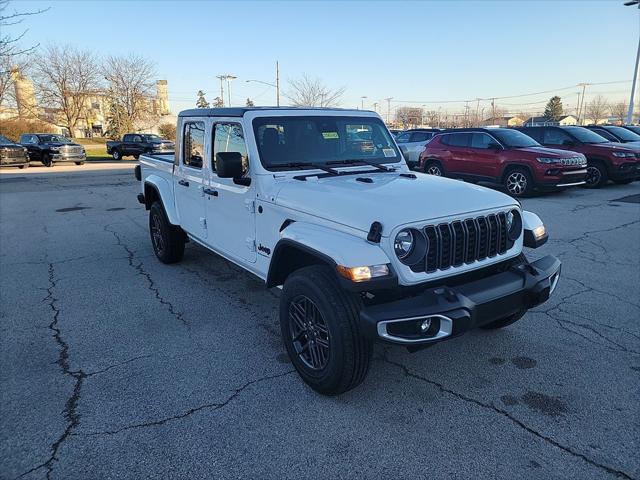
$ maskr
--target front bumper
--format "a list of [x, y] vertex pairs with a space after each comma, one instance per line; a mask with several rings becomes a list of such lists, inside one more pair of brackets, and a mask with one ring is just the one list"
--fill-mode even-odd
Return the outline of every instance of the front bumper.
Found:
[[541, 176], [537, 186], [541, 190], [546, 190], [559, 189], [582, 185], [586, 183], [587, 175], [587, 171], [586, 167], [572, 170], [564, 170], [552, 167], [546, 170], [543, 176]]
[[78, 162], [86, 160], [86, 153], [72, 154], [59, 153], [51, 155], [51, 159], [55, 162]]
[[610, 173], [610, 177], [615, 180], [640, 179], [640, 162], [628, 162], [617, 165], [614, 165]]
[[[368, 337], [383, 342], [408, 346], [421, 346], [441, 341], [461, 334], [474, 328], [520, 313], [543, 303], [548, 299], [556, 286], [560, 275], [561, 263], [556, 257], [547, 256], [532, 263], [523, 263], [512, 267], [508, 270], [482, 279], [469, 282], [452, 288], [444, 286], [428, 289], [416, 296], [363, 308], [360, 314], [361, 331]], [[427, 319], [432, 323], [427, 331], [421, 333], [420, 326]]]
[[23, 158], [0, 158], [0, 166], [20, 166], [29, 164], [29, 160], [28, 156]]

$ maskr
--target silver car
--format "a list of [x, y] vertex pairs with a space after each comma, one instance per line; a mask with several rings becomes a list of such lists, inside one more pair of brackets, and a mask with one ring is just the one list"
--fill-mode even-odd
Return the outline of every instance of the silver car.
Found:
[[417, 168], [419, 161], [419, 157], [428, 142], [441, 131], [437, 129], [412, 129], [399, 133], [396, 138], [396, 141], [406, 161], [410, 168]]

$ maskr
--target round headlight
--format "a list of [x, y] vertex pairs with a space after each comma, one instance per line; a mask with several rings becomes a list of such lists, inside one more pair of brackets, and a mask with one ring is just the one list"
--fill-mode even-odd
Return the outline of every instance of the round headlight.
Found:
[[396, 236], [394, 243], [394, 250], [397, 256], [401, 261], [410, 255], [414, 247], [414, 237], [410, 229], [406, 229], [399, 232]]
[[509, 240], [513, 241], [517, 240], [520, 236], [522, 231], [522, 219], [520, 213], [516, 210], [512, 210], [506, 213], [506, 221], [507, 235]]

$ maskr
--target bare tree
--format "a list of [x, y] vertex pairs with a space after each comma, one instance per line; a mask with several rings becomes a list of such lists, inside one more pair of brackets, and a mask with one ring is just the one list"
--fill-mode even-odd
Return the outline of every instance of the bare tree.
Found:
[[601, 95], [597, 95], [592, 101], [587, 104], [586, 109], [586, 118], [597, 124], [599, 120], [600, 120], [606, 117], [609, 110], [609, 105], [607, 100]]
[[153, 101], [155, 70], [154, 63], [140, 56], [132, 54], [125, 57], [110, 56], [106, 58], [102, 66], [102, 72], [108, 83], [107, 94], [110, 107], [108, 135], [117, 137], [126, 132], [135, 131], [153, 126], [158, 120], [153, 113]]
[[34, 50], [39, 45], [33, 45], [29, 47], [24, 47], [20, 46], [20, 42], [28, 31], [24, 28], [20, 33], [14, 34], [9, 33], [11, 27], [21, 25], [27, 17], [45, 12], [49, 8], [32, 11], [24, 11], [20, 12], [15, 10], [9, 11], [10, 0], [0, 0], [0, 57], [2, 60], [9, 59], [10, 63], [13, 58], [19, 57]]
[[626, 102], [622, 101], [623, 102], [618, 102], [612, 105], [610, 109], [611, 111], [611, 115], [621, 124], [625, 123], [627, 113], [628, 105]]
[[50, 118], [52, 123], [68, 129], [73, 137], [80, 121], [87, 118], [91, 98], [99, 93], [101, 86], [98, 61], [93, 53], [76, 49], [70, 46], [50, 46], [34, 58], [32, 66], [34, 82], [42, 106], [50, 108], [55, 112]]
[[325, 107], [333, 107], [339, 105], [346, 88], [342, 87], [335, 89], [328, 88], [319, 78], [311, 78], [304, 74], [301, 78], [290, 80], [288, 90], [284, 91], [284, 96], [290, 100], [294, 106], [303, 106], [312, 107], [316, 106]]
[[0, 57], [0, 107], [6, 104], [8, 100], [12, 99], [11, 92], [12, 94], [13, 81], [12, 74], [13, 60], [9, 57]]
[[402, 124], [404, 129], [412, 127], [416, 127], [422, 123], [423, 117], [423, 108], [406, 106], [404, 107], [398, 107], [395, 112], [396, 120], [397, 122]]

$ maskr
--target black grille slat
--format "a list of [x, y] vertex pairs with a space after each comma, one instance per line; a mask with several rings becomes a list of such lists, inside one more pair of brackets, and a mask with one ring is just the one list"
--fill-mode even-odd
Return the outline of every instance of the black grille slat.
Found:
[[425, 226], [423, 231], [428, 241], [427, 251], [423, 262], [411, 266], [412, 271], [424, 271], [428, 273], [472, 263], [506, 253], [508, 246], [506, 223], [506, 213], [500, 213], [433, 225]]

